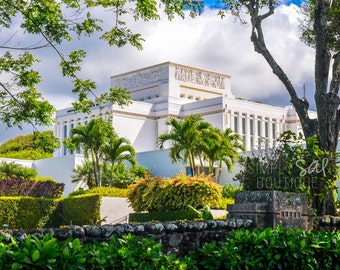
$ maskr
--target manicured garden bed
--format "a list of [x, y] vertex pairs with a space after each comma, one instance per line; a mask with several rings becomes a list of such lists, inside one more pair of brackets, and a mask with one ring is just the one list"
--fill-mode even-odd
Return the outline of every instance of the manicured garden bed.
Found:
[[21, 242], [17, 240], [3, 236], [0, 245], [0, 269], [130, 269], [270, 269], [340, 269], [340, 233], [323, 231], [316, 232], [299, 229], [285, 229], [279, 226], [275, 229], [270, 228], [250, 230], [241, 229], [230, 232], [226, 237], [225, 241], [205, 244], [202, 248], [186, 256], [177, 258], [173, 255], [163, 254], [161, 244], [157, 243], [152, 239], [126, 235], [120, 238], [116, 236], [112, 237], [111, 242], [99, 242], [82, 244], [78, 238], [59, 241], [48, 234], [41, 239], [31, 235]]

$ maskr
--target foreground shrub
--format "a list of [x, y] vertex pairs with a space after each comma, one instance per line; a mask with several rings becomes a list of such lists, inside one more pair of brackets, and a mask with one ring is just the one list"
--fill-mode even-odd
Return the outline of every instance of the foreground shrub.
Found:
[[94, 188], [93, 188], [85, 190], [81, 190], [75, 191], [69, 194], [68, 196], [75, 196], [85, 194], [98, 194], [104, 197], [115, 197], [126, 198], [127, 196], [128, 189], [123, 188], [109, 187], [96, 187]]
[[49, 234], [40, 239], [35, 236], [31, 235], [21, 242], [12, 238], [9, 243], [4, 241], [5, 236], [0, 237], [0, 269], [117, 269], [121, 270], [134, 269], [176, 270], [221, 269], [241, 269], [314, 269], [327, 270], [340, 268], [340, 232], [316, 232], [306, 231], [299, 229], [285, 229], [279, 227], [275, 229], [269, 228], [251, 231], [243, 229], [230, 232], [226, 237], [225, 241], [217, 243], [207, 243], [200, 249], [184, 257], [176, 258], [172, 255], [167, 255], [162, 252], [162, 245], [156, 242], [151, 238], [143, 238], [131, 235], [124, 235], [121, 239], [113, 235], [111, 242], [98, 242], [86, 244], [82, 244], [79, 239], [70, 239], [60, 242]]
[[129, 222], [135, 222], [139, 223], [153, 221], [166, 221], [187, 220], [194, 220], [200, 218], [200, 216], [188, 210], [177, 210], [175, 211], [158, 212], [144, 213], [130, 213], [129, 216]]
[[0, 196], [27, 196], [41, 198], [61, 198], [64, 188], [64, 183], [58, 183], [54, 180], [49, 180], [49, 179], [41, 181], [31, 180], [33, 179], [27, 179], [16, 178], [12, 179], [6, 179], [0, 180]]
[[6, 224], [12, 229], [29, 229], [42, 228], [46, 225], [49, 220], [51, 214], [53, 213], [57, 206], [57, 202], [52, 199], [39, 198], [25, 197], [0, 197], [0, 224]]
[[162, 179], [154, 177], [146, 177], [130, 187], [128, 194], [128, 198], [131, 203], [132, 208], [137, 212], [147, 211], [152, 212], [156, 212], [176, 210], [184, 210], [188, 204], [195, 208], [203, 208], [206, 204], [211, 208], [218, 208], [222, 196], [221, 193], [221, 186], [217, 184], [209, 177], [202, 176], [192, 177], [180, 174], [172, 179]]
[[83, 195], [67, 197], [60, 202], [61, 205], [60, 208], [61, 213], [59, 214], [62, 218], [61, 223], [57, 225], [83, 225], [96, 224], [100, 219], [101, 221], [100, 212], [101, 199], [102, 197], [98, 194], [87, 194]]
[[35, 236], [29, 236], [22, 242], [12, 239], [11, 244], [0, 243], [0, 269], [117, 269], [121, 270], [126, 269], [161, 269], [165, 270], [170, 269], [186, 269], [186, 264], [184, 260], [176, 259], [173, 255], [168, 256], [162, 253], [161, 244], [157, 244], [153, 239], [141, 238], [130, 235], [125, 235], [121, 240], [114, 236], [109, 244], [104, 242], [100, 243], [82, 244], [79, 239], [69, 239], [63, 242], [59, 242], [50, 235], [45, 235], [43, 239], [39, 239]]
[[233, 185], [234, 184], [226, 183], [222, 190], [222, 197], [225, 198], [230, 199], [234, 199], [236, 191], [242, 191], [243, 189], [243, 187], [239, 186], [235, 186]]
[[340, 269], [340, 232], [334, 232], [318, 231], [320, 232], [305, 231], [301, 229], [284, 229], [278, 226], [276, 229], [268, 228], [262, 230], [258, 229], [251, 231], [243, 229], [237, 230], [229, 233], [224, 242], [214, 243], [207, 243], [198, 251], [190, 254], [191, 258], [197, 262], [198, 269]]

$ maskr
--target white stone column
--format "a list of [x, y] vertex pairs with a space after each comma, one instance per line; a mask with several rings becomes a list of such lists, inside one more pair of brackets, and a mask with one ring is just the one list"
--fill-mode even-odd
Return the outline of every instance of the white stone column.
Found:
[[[62, 141], [61, 126], [60, 122], [57, 122], [55, 126], [54, 136], [58, 138], [61, 143]], [[62, 146], [57, 149], [56, 149], [54, 153], [54, 157], [58, 157], [62, 156], [62, 149], [63, 147]]]
[[273, 119], [269, 117], [268, 118], [268, 143], [269, 147], [273, 147], [273, 136], [272, 127]]
[[246, 124], [245, 131], [245, 146], [247, 151], [252, 149], [251, 148], [250, 145], [251, 145], [250, 140], [250, 119], [248, 114], [246, 114], [245, 123]]
[[236, 133], [238, 132], [235, 130], [234, 129], [234, 116], [235, 116], [233, 111], [230, 111], [229, 118], [230, 122], [229, 123], [229, 127]]
[[237, 120], [238, 118], [238, 128], [237, 126], [238, 130], [237, 133], [241, 135], [243, 135], [242, 130], [242, 115], [240, 111], [238, 114]]

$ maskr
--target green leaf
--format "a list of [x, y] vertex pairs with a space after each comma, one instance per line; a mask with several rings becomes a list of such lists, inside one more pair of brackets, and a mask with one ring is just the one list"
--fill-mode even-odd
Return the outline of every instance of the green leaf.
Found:
[[32, 262], [35, 262], [40, 258], [40, 254], [39, 250], [34, 250], [32, 254]]
[[73, 240], [72, 243], [72, 249], [74, 250], [78, 250], [80, 248], [81, 244], [80, 240], [77, 238]]
[[275, 255], [274, 258], [275, 260], [279, 260], [281, 257], [281, 255], [279, 254]]

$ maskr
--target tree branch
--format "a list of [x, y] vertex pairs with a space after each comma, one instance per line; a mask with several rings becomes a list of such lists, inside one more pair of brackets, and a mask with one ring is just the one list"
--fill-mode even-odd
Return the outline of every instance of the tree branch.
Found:
[[[20, 106], [18, 107], [24, 107], [24, 104], [17, 99], [5, 85], [1, 82], [0, 81], [0, 85], [7, 94]], [[31, 120], [32, 119], [27, 119], [28, 123], [32, 126], [35, 131], [39, 132], [35, 125], [34, 124]]]
[[[258, 15], [259, 9], [257, 3], [256, 5], [253, 0], [251, 4], [247, 6], [250, 14], [251, 18], [252, 27], [251, 40], [254, 45], [254, 50], [263, 56], [272, 69], [273, 72], [280, 80], [285, 86], [291, 98], [291, 101], [294, 106], [302, 124], [304, 128], [305, 137], [309, 137], [315, 134], [317, 125], [317, 120], [313, 120], [309, 118], [308, 114], [309, 102], [305, 99], [300, 99], [297, 94], [291, 82], [286, 74], [278, 64], [269, 51], [265, 43], [264, 36], [262, 29], [262, 21], [270, 16], [274, 13], [274, 7], [272, 2], [270, 0], [269, 7], [269, 11], [262, 15]], [[255, 1], [256, 3], [259, 1]]]

